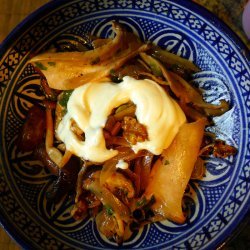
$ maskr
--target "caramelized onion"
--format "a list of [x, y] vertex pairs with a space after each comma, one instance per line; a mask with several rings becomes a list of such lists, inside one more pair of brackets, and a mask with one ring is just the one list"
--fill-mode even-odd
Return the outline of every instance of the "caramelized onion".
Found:
[[105, 207], [106, 206], [111, 207], [115, 214], [116, 214], [123, 220], [128, 222], [129, 218], [130, 213], [128, 207], [126, 206], [115, 196], [104, 186], [100, 184], [100, 181], [99, 176], [100, 172], [98, 171], [94, 173], [89, 180], [84, 182], [84, 187], [85, 189], [90, 191], [95, 194]]
[[215, 105], [208, 103], [207, 103], [203, 100], [202, 96], [197, 89], [196, 89], [192, 86], [186, 81], [183, 78], [172, 72], [165, 71], [165, 75], [172, 91], [183, 103], [192, 103], [192, 105], [196, 107], [201, 108], [205, 111], [206, 115], [212, 115], [216, 116], [220, 115], [224, 113], [229, 110], [229, 105], [226, 101], [222, 100], [221, 101], [219, 105]]
[[31, 59], [30, 62], [36, 67], [40, 67], [41, 72], [44, 74], [50, 87], [54, 89], [65, 90], [73, 89], [86, 83], [90, 82], [106, 80], [106, 77], [109, 76], [110, 72], [117, 69], [130, 59], [134, 57], [139, 53], [148, 50], [151, 46], [148, 44], [142, 44], [134, 34], [125, 31], [122, 27], [115, 23], [113, 26], [117, 34], [114, 40], [94, 50], [85, 52], [70, 52], [48, 53], [37, 56]]
[[40, 54], [34, 57], [30, 60], [30, 62], [36, 65], [36, 62], [42, 63], [43, 62], [53, 62], [62, 61], [69, 62], [71, 61], [75, 63], [80, 62], [81, 64], [82, 65], [95, 64], [95, 61], [101, 62], [111, 57], [112, 53], [116, 53], [122, 46], [124, 42], [125, 31], [124, 28], [117, 23], [113, 22], [112, 27], [113, 25], [113, 29], [116, 33], [116, 37], [112, 40], [107, 40], [103, 45], [99, 46], [95, 49], [82, 52], [66, 52], [46, 53]]

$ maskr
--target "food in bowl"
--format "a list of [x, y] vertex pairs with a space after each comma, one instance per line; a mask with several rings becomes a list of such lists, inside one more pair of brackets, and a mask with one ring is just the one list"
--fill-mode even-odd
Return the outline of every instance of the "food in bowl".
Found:
[[71, 212], [73, 218], [81, 220], [88, 216], [94, 216], [100, 232], [120, 244], [131, 236], [132, 232], [149, 223], [167, 219], [177, 223], [185, 223], [186, 215], [182, 208], [183, 196], [190, 178], [201, 178], [204, 173], [204, 165], [203, 158], [211, 154], [217, 157], [225, 157], [236, 153], [236, 149], [206, 132], [205, 128], [212, 125], [211, 117], [220, 115], [229, 110], [229, 104], [221, 99], [219, 105], [208, 104], [203, 100], [201, 91], [190, 84], [192, 74], [200, 71], [193, 63], [168, 52], [149, 42], [144, 43], [118, 23], [114, 22], [113, 29], [116, 34], [114, 39], [90, 38], [90, 50], [78, 51], [58, 51], [54, 49], [32, 57], [30, 62], [41, 75], [41, 85], [45, 96], [42, 107], [36, 105], [31, 108], [18, 141], [18, 148], [23, 151], [33, 151], [36, 158], [40, 160], [57, 178], [52, 189], [46, 197], [56, 203], [69, 192], [74, 192], [75, 205]]

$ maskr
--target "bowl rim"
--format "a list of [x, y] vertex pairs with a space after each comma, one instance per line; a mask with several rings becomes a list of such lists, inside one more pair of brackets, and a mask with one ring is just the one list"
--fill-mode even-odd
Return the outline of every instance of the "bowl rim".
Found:
[[[233, 41], [235, 46], [241, 49], [245, 50], [244, 56], [247, 60], [250, 66], [250, 50], [247, 46], [235, 32], [225, 22], [203, 6], [193, 1], [179, 0], [171, 0], [174, 3], [180, 4], [183, 7], [190, 7], [207, 21], [212, 22], [210, 23], [226, 33], [224, 34], [230, 35], [229, 39]], [[23, 30], [26, 30], [26, 26], [32, 21], [34, 17], [39, 18], [43, 17], [43, 12], [55, 7], [75, 1], [76, 0], [51, 0], [32, 12], [20, 22], [17, 24], [0, 44], [0, 59], [3, 55], [2, 51], [5, 51], [9, 47], [9, 43], [12, 43], [17, 40], [18, 35], [23, 33]], [[170, 2], [170, 0], [161, 0], [163, 2]], [[88, 1], [90, 0], [85, 0]]]
[[[241, 55], [245, 58], [248, 65], [250, 66], [250, 50], [247, 46], [235, 32], [224, 21], [220, 19], [213, 13], [201, 5], [197, 3], [192, 1], [180, 0], [162, 0], [162, 2], [176, 3], [180, 5], [185, 8], [191, 8], [194, 12], [203, 17], [206, 22], [210, 22], [211, 25], [217, 28], [227, 36], [233, 43], [235, 47], [241, 51]], [[38, 20], [42, 18], [47, 14], [54, 10], [60, 6], [69, 4], [78, 0], [51, 0], [40, 7], [31, 13], [26, 17], [19, 23], [15, 27], [0, 44], [0, 60], [6, 52], [19, 38], [28, 27], [32, 24], [34, 19]], [[244, 208], [244, 214], [240, 218], [239, 222], [234, 228], [230, 229], [230, 235], [224, 237], [221, 242], [214, 242], [214, 247], [217, 249], [221, 249], [227, 244], [233, 240], [247, 224], [250, 220], [249, 218], [250, 214], [250, 204]], [[15, 242], [25, 249], [29, 249], [33, 246], [32, 241], [23, 240], [18, 233], [15, 227], [10, 226], [8, 222], [0, 212], [0, 225]], [[0, 154], [2, 150], [0, 147]]]

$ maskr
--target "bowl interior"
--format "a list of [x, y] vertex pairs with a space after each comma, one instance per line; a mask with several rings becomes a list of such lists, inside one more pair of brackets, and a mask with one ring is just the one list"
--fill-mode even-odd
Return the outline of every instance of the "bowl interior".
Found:
[[3, 225], [23, 247], [39, 249], [91, 248], [95, 249], [116, 247], [116, 243], [105, 238], [98, 233], [93, 219], [88, 218], [82, 221], [76, 221], [71, 217], [70, 212], [73, 202], [70, 198], [55, 206], [47, 201], [46, 193], [52, 184], [53, 179], [49, 172], [44, 169], [40, 162], [33, 160], [30, 153], [20, 154], [16, 148], [16, 140], [29, 108], [43, 98], [39, 85], [39, 76], [28, 62], [31, 54], [48, 49], [52, 45], [64, 44], [65, 40], [85, 42], [81, 39], [86, 33], [103, 37], [112, 37], [111, 22], [117, 20], [139, 36], [141, 40], [153, 42], [168, 50], [192, 61], [203, 70], [193, 76], [194, 84], [205, 90], [204, 97], [207, 101], [217, 104], [219, 100], [224, 99], [230, 102], [230, 110], [220, 117], [214, 118], [215, 125], [207, 130], [216, 133], [217, 137], [238, 148], [238, 155], [224, 159], [208, 158], [206, 174], [201, 181], [191, 180], [184, 198], [190, 214], [186, 223], [181, 225], [165, 221], [146, 226], [124, 243], [123, 248], [135, 248], [156, 249], [165, 246], [169, 247], [193, 249], [211, 249], [222, 243], [234, 229], [247, 212], [249, 201], [249, 123], [250, 103], [249, 99], [250, 79], [249, 60], [246, 49], [230, 30], [202, 8], [190, 2], [180, 0], [172, 1], [112, 1], [57, 1], [51, 2], [32, 15], [11, 34], [2, 46], [1, 51], [0, 74], [0, 124], [2, 136], [0, 143], [0, 218]]

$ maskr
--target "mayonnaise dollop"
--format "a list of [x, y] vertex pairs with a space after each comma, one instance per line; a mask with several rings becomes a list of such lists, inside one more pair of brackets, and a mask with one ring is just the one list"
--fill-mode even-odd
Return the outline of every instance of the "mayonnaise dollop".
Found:
[[[182, 110], [179, 106], [156, 82], [147, 79], [143, 80], [137, 80], [126, 75], [121, 83], [117, 84], [109, 82], [103, 83], [89, 83], [75, 89], [69, 99], [67, 106], [67, 112], [59, 124], [56, 132], [58, 136], [66, 145], [66, 149], [70, 151], [74, 154], [87, 160], [98, 162], [103, 162], [115, 156], [118, 152], [114, 150], [106, 148], [103, 130], [108, 116], [114, 108], [131, 101], [136, 105], [136, 116], [138, 121], [142, 124], [146, 126], [148, 134], [148, 140], [133, 145], [132, 148], [136, 153], [140, 150], [145, 149], [156, 155], [162, 154], [160, 153], [171, 144], [180, 127], [187, 120]], [[81, 141], [73, 132], [70, 128], [73, 119], [85, 134], [85, 141]]]

